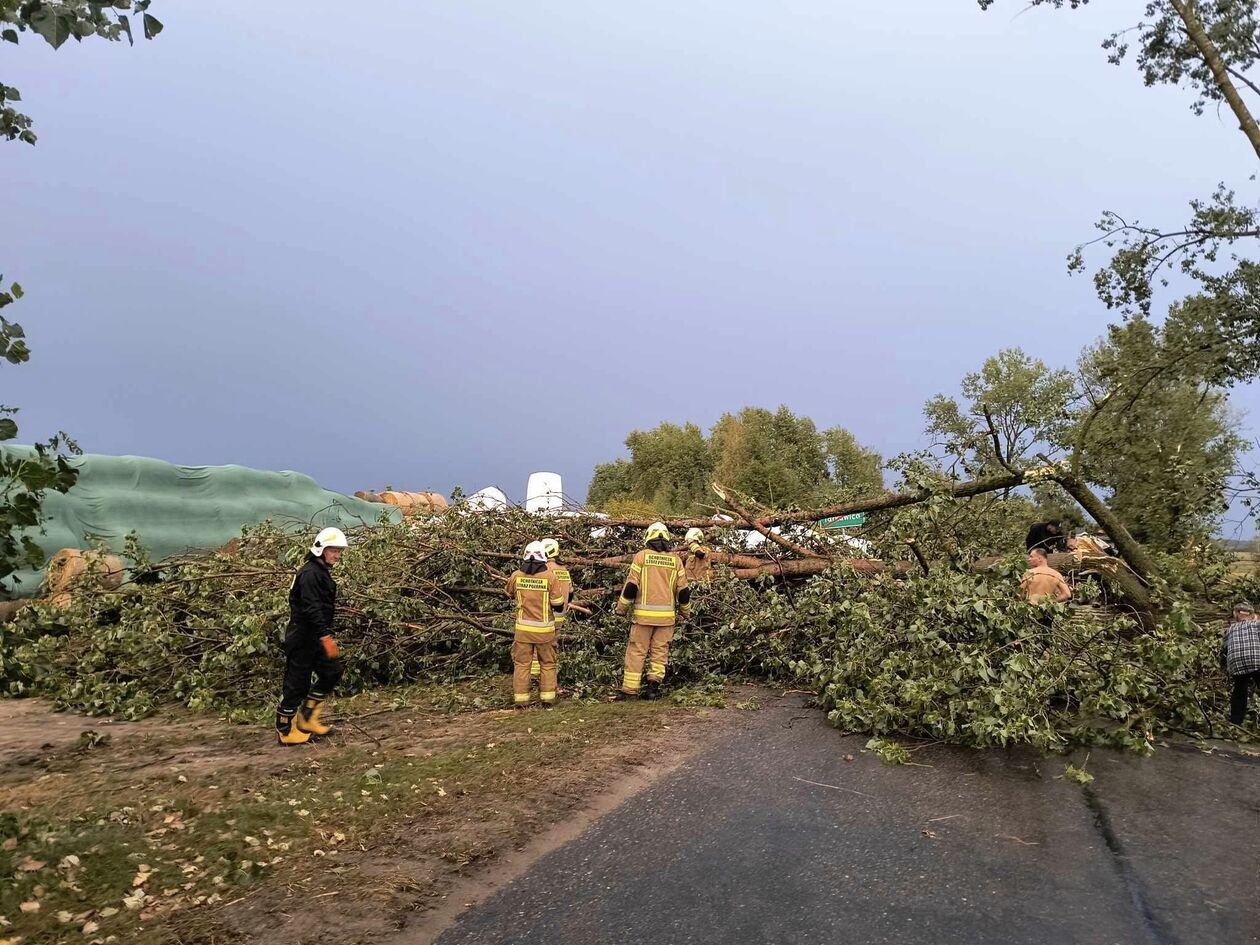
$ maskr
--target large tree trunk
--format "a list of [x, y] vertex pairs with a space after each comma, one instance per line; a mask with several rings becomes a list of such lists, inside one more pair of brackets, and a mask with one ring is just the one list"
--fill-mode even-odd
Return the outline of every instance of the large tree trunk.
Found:
[[[1144, 626], [1152, 626], [1152, 603], [1147, 586], [1156, 573], [1155, 561], [1111, 510], [1079, 477], [1042, 457], [1047, 466], [1039, 478], [1058, 482], [1102, 528], [1112, 540], [1128, 568], [1116, 567], [1114, 558], [1097, 559], [1092, 566], [1080, 564], [1072, 555], [1053, 555], [1055, 566], [1067, 573], [1087, 568], [1102, 573], [1139, 616]], [[737, 506], [737, 513], [764, 536], [775, 525], [814, 522], [826, 517], [891, 510], [923, 502], [934, 494], [930, 489], [910, 492], [890, 493], [820, 509], [771, 514], [757, 518]], [[835, 563], [830, 557], [810, 556], [775, 562], [752, 556], [718, 553], [714, 553], [713, 562], [730, 565], [740, 579], [751, 580], [766, 576], [797, 578], [820, 574]], [[956, 498], [965, 498], [1014, 488], [1028, 481], [1025, 472], [1013, 469], [1010, 473], [954, 484], [946, 492]], [[855, 558], [845, 563], [860, 573], [872, 574], [891, 569], [901, 574], [913, 567], [909, 562], [887, 563]], [[619, 566], [629, 562], [629, 555], [614, 558], [575, 560], [574, 565]], [[667, 522], [672, 528], [713, 527], [715, 522], [711, 519], [674, 519]], [[648, 527], [652, 522], [635, 519], [600, 520], [606, 526]], [[804, 551], [784, 541], [778, 542], [792, 550]], [[998, 559], [982, 559], [991, 565]]]
[[1114, 544], [1120, 555], [1142, 581], [1148, 582], [1157, 574], [1154, 560], [1146, 550], [1132, 535], [1120, 519], [1085, 483], [1072, 473], [1056, 473], [1055, 479], [1072, 498], [1102, 527]]

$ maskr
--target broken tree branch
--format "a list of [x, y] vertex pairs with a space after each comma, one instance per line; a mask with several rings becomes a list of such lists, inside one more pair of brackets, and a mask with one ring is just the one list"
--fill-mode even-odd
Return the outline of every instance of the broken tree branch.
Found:
[[728, 495], [724, 489], [716, 483], [710, 484], [714, 492], [724, 501], [754, 529], [761, 534], [768, 540], [805, 559], [821, 557], [812, 551], [790, 541], [781, 535], [774, 532], [768, 527], [759, 523], [755, 517]]
[[[1017, 487], [1024, 484], [1023, 473], [1016, 472], [992, 476], [970, 481], [948, 483], [938, 490], [926, 488], [899, 493], [889, 492], [870, 498], [849, 501], [820, 509], [776, 513], [756, 518], [756, 523], [766, 527], [786, 524], [815, 522], [823, 518], [892, 510], [912, 505], [926, 500], [938, 493], [955, 498], [964, 498]], [[723, 524], [711, 518], [680, 518], [663, 520], [670, 528], [713, 527]], [[646, 528], [657, 520], [628, 518], [618, 519], [601, 519], [592, 519], [597, 525], [605, 527], [622, 526], [634, 528]]]

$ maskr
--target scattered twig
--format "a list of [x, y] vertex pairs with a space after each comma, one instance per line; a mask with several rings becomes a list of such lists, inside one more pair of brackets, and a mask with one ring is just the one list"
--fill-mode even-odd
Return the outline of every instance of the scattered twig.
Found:
[[853, 794], [864, 797], [875, 799], [875, 796], [856, 790], [834, 785], [818, 782], [794, 776], [793, 780], [812, 785]]

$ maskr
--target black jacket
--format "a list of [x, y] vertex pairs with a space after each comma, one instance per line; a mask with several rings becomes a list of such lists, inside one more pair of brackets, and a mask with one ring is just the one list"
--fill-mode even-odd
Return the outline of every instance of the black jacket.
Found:
[[290, 620], [286, 638], [286, 646], [298, 643], [316, 643], [319, 638], [332, 633], [337, 591], [337, 586], [327, 565], [320, 559], [308, 554], [307, 561], [299, 571], [289, 593]]
[[1026, 549], [1030, 551], [1034, 548], [1042, 548], [1048, 554], [1066, 550], [1066, 537], [1058, 532], [1051, 532], [1049, 523], [1036, 523], [1030, 529], [1026, 538]]

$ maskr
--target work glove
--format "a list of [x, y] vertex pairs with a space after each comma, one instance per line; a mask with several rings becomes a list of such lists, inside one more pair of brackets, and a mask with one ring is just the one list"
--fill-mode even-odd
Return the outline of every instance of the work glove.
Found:
[[326, 656], [330, 659], [337, 659], [339, 656], [339, 648], [334, 638], [330, 635], [321, 636], [319, 642]]

